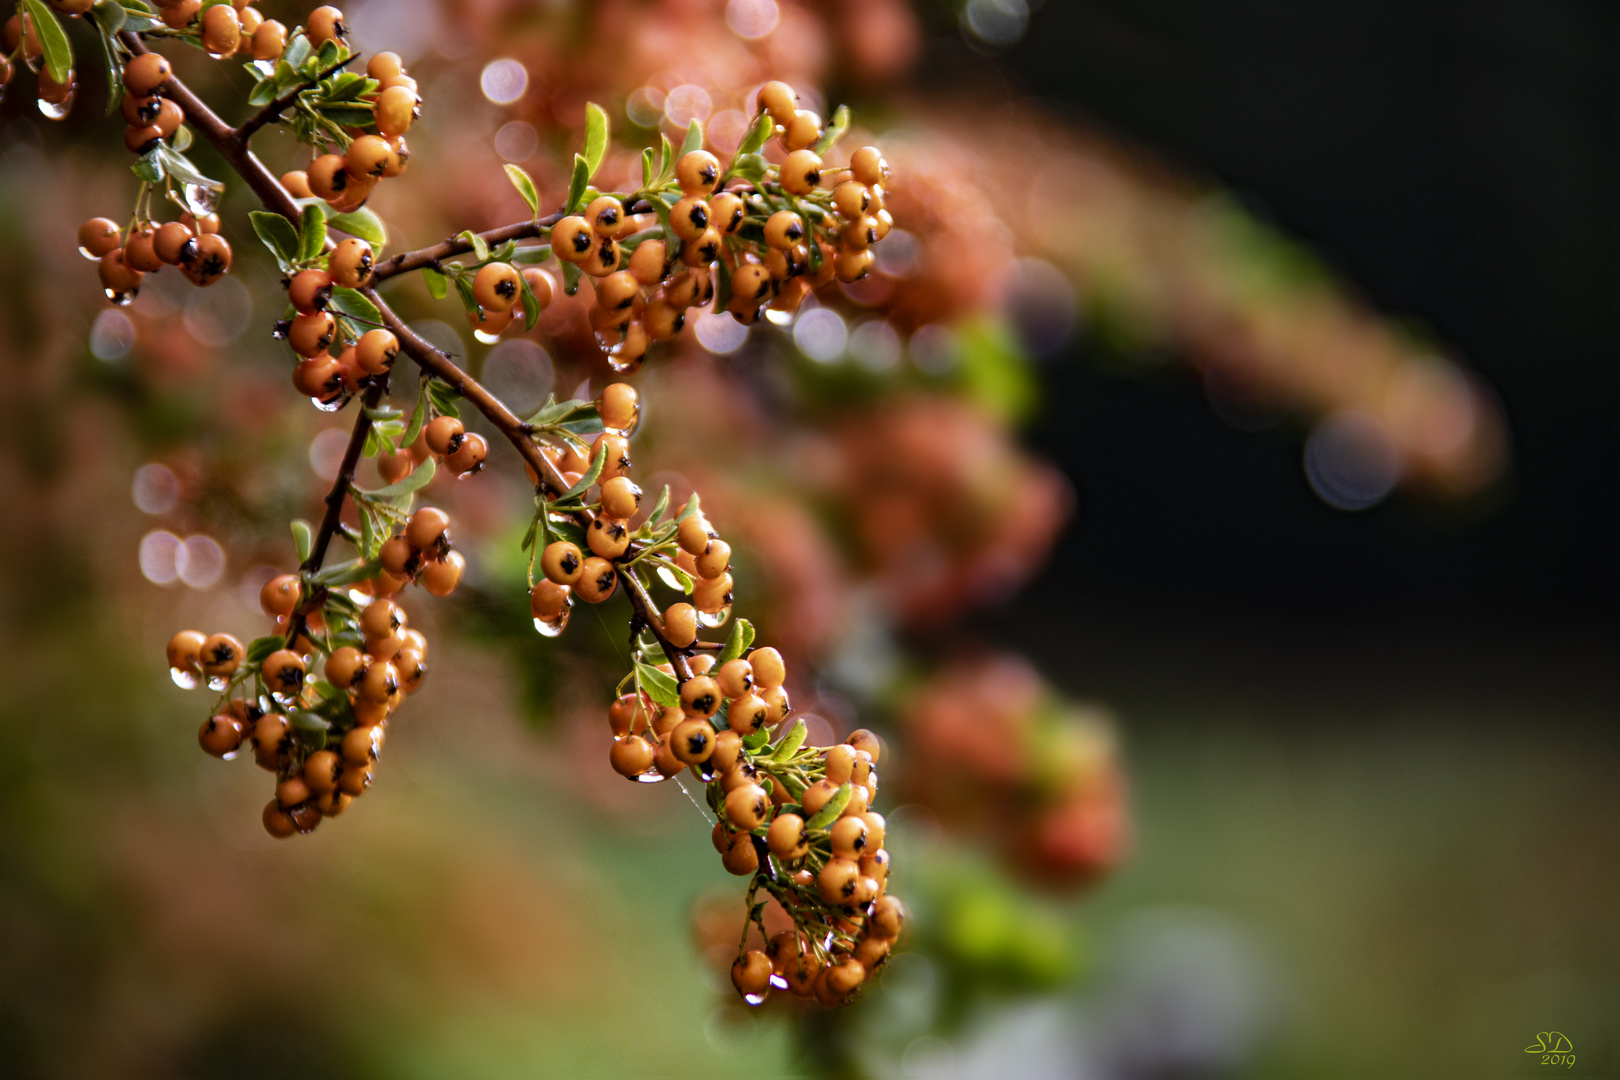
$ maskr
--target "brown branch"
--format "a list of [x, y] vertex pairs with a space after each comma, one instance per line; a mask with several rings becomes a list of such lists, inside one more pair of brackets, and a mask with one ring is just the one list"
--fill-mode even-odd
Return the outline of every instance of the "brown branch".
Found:
[[[440, 260], [473, 250], [473, 245], [457, 235], [435, 245], [414, 251], [402, 253], [379, 262], [374, 269], [374, 280], [379, 281], [403, 273], [435, 265]], [[542, 229], [551, 228], [567, 214], [560, 210], [530, 221], [520, 222], [494, 228], [477, 234], [490, 246], [497, 246], [510, 241], [539, 236]], [[651, 205], [644, 200], [640, 200], [625, 209], [628, 214], [651, 213]]]
[[[403, 352], [426, 373], [444, 381], [470, 402], [517, 450], [541, 480], [541, 486], [560, 495], [569, 488], [556, 466], [541, 452], [528, 427], [483, 386], [405, 324], [371, 286], [360, 291], [377, 307], [384, 324], [397, 336]], [[180, 106], [197, 131], [207, 139], [267, 208], [297, 223], [301, 215], [296, 202], [231, 127], [227, 125], [177, 77], [171, 77], [166, 94]], [[638, 618], [647, 623], [681, 682], [693, 677], [682, 651], [670, 643], [662, 633], [663, 619], [647, 598], [627, 587], [626, 591]], [[341, 507], [341, 494], [335, 503], [329, 494], [327, 515], [321, 527], [325, 542], [313, 548], [304, 569], [316, 569], [336, 528]], [[362, 412], [344, 459], [350, 473], [363, 445], [369, 421]], [[148, 51], [137, 34], [125, 32], [120, 38], [136, 55]], [[583, 528], [588, 528], [593, 516], [583, 510], [574, 516]], [[633, 548], [623, 559], [630, 559], [638, 552]]]

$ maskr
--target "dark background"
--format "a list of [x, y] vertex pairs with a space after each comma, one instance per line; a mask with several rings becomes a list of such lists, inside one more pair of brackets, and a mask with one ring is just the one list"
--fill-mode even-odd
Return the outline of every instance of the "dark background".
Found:
[[[1231, 429], [1208, 407], [1196, 382], [1167, 371], [1126, 379], [1076, 355], [1048, 366], [1049, 407], [1031, 438], [1069, 473], [1080, 495], [1080, 515], [1046, 576], [1007, 613], [1006, 624], [1028, 626], [1059, 603], [1074, 610], [1071, 641], [1026, 633], [1037, 653], [1084, 644], [1115, 664], [1144, 659], [1144, 645], [1210, 655], [1216, 670], [1249, 648], [1300, 655], [1305, 679], [1326, 675], [1307, 658], [1358, 652], [1359, 662], [1481, 677], [1474, 690], [1595, 674], [1614, 643], [1620, 440], [1615, 439], [1617, 230], [1615, 7], [1595, 2], [1400, 3], [1389, 0], [1295, 4], [1269, 0], [1213, 5], [1187, 0], [1051, 1], [1034, 13], [1024, 41], [992, 62], [1002, 78], [1045, 97], [1056, 110], [1093, 120], [1234, 193], [1255, 213], [1311, 247], [1374, 308], [1424, 327], [1500, 394], [1511, 429], [1512, 463], [1502, 484], [1466, 505], [1436, 505], [1398, 494], [1362, 514], [1334, 511], [1311, 493], [1300, 463], [1303, 429], [1285, 424], [1262, 436]], [[957, 63], [963, 47], [940, 44]]]

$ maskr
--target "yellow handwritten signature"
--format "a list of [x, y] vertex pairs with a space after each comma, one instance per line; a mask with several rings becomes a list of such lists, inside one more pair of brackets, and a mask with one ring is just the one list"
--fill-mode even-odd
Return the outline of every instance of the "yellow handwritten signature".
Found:
[[1536, 1041], [1531, 1045], [1524, 1048], [1524, 1053], [1541, 1055], [1540, 1064], [1558, 1066], [1573, 1067], [1576, 1059], [1572, 1043], [1567, 1036], [1557, 1031], [1543, 1031], [1536, 1033]]

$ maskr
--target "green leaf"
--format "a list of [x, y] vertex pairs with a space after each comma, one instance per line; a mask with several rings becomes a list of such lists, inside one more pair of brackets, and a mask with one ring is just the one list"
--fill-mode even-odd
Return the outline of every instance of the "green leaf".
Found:
[[732, 174], [756, 181], [760, 180], [765, 174], [768, 168], [768, 163], [765, 158], [756, 153], [751, 154], [739, 155], [734, 159], [731, 168]]
[[429, 457], [416, 466], [411, 473], [399, 480], [382, 488], [367, 492], [354, 489], [367, 499], [378, 501], [391, 501], [414, 493], [433, 480], [436, 470], [436, 466], [433, 458]]
[[558, 402], [554, 394], [549, 394], [546, 403], [535, 413], [526, 420], [527, 424], [543, 427], [558, 423], [585, 402], [574, 399]]
[[459, 275], [452, 279], [460, 299], [469, 315], [474, 315], [480, 310], [470, 281], [466, 275]]
[[734, 619], [732, 630], [725, 645], [715, 661], [717, 667], [742, 656], [751, 644], [755, 635], [753, 627], [747, 619]]
[[141, 156], [131, 168], [135, 175], [144, 182], [153, 184], [160, 183], [164, 177], [164, 160], [161, 146], [156, 148]]
[[309, 559], [312, 548], [312, 531], [310, 523], [302, 519], [295, 519], [289, 524], [295, 540], [295, 548], [298, 560], [301, 565]]
[[430, 295], [437, 300], [442, 300], [448, 295], [448, 280], [444, 274], [430, 267], [423, 267], [422, 274]]
[[658, 174], [654, 187], [661, 186], [674, 175], [674, 147], [667, 135], [660, 131], [660, 144]]
[[590, 166], [584, 156], [576, 153], [568, 196], [565, 206], [566, 212], [570, 214], [577, 213], [590, 178]]
[[533, 330], [541, 313], [541, 309], [538, 300], [534, 294], [527, 278], [519, 275], [520, 300], [524, 316], [525, 331]]
[[364, 105], [340, 102], [315, 106], [318, 112], [333, 123], [346, 127], [367, 128], [375, 128], [375, 115], [373, 109]]
[[245, 651], [244, 658], [245, 662], [250, 665], [257, 665], [262, 663], [268, 656], [282, 648], [285, 642], [281, 634], [257, 638], [250, 642]]
[[457, 234], [457, 238], [468, 244], [471, 248], [476, 258], [477, 262], [482, 263], [489, 261], [490, 253], [487, 242], [478, 234], [470, 230], [464, 230]]
[[646, 190], [652, 188], [655, 177], [654, 168], [654, 156], [651, 147], [642, 149], [642, 189]]
[[765, 747], [769, 740], [770, 731], [763, 729], [743, 737], [742, 742], [743, 747], [751, 752], [756, 752]]
[[373, 303], [357, 290], [345, 287], [338, 286], [333, 288], [328, 307], [334, 314], [346, 316], [371, 324], [381, 324], [381, 313]]
[[249, 215], [252, 226], [256, 234], [275, 257], [282, 270], [286, 271], [298, 257], [300, 244], [297, 231], [287, 219], [279, 214], [263, 211], [252, 211]]
[[427, 409], [425, 405], [423, 391], [419, 389], [419, 395], [408, 425], [400, 437], [399, 445], [403, 447], [410, 446], [418, 437], [425, 424]]
[[280, 61], [287, 64], [290, 69], [298, 69], [308, 57], [311, 49], [310, 42], [301, 28], [294, 32], [292, 39], [287, 43]]
[[72, 68], [73, 59], [71, 46], [66, 34], [54, 15], [41, 0], [23, 0], [25, 8], [36, 29], [51, 78], [60, 84], [65, 83]]
[[694, 118], [690, 122], [677, 159], [691, 152], [702, 149], [704, 141], [704, 131], [702, 123]]
[[746, 136], [739, 145], [733, 159], [734, 164], [738, 157], [757, 153], [765, 144], [774, 130], [774, 121], [770, 114], [762, 112]]
[[670, 487], [666, 483], [650, 515], [645, 519], [647, 523], [656, 523], [667, 510], [671, 497]]
[[361, 524], [361, 540], [359, 548], [361, 556], [368, 559], [375, 555], [375, 531], [374, 516], [366, 505], [367, 504], [359, 504]]
[[559, 263], [563, 281], [565, 294], [572, 297], [577, 293], [582, 276], [582, 272], [578, 264], [564, 261]]
[[446, 415], [459, 418], [459, 410], [456, 404], [459, 394], [451, 387], [437, 379], [427, 380], [427, 393], [435, 413], [439, 415]]
[[686, 520], [694, 514], [700, 512], [699, 495], [694, 491], [677, 518], [677, 522]]
[[842, 813], [849, 803], [852, 792], [851, 784], [846, 780], [837, 790], [824, 807], [808, 820], [805, 824], [806, 831], [827, 829]]
[[772, 761], [779, 763], [788, 761], [804, 742], [807, 735], [806, 726], [802, 720], [796, 720], [795, 724], [788, 734], [779, 743], [772, 756]]
[[295, 710], [290, 713], [288, 718], [292, 727], [311, 732], [326, 733], [331, 727], [331, 722], [311, 711], [301, 710]]
[[172, 148], [177, 151], [184, 151], [190, 148], [194, 140], [190, 127], [182, 123], [176, 130], [171, 142]]
[[573, 486], [560, 497], [559, 502], [581, 496], [599, 477], [604, 468], [608, 446], [604, 444], [599, 452], [595, 455], [589, 468]]
[[839, 105], [820, 137], [813, 147], [813, 151], [819, 156], [825, 156], [832, 147], [847, 131], [850, 123], [850, 111], [847, 105]]
[[637, 680], [642, 690], [656, 703], [666, 708], [680, 706], [679, 686], [673, 677], [644, 662], [636, 661], [634, 667]]
[[203, 174], [181, 153], [173, 147], [167, 147], [160, 144], [154, 151], [163, 155], [164, 166], [167, 173], [183, 183], [205, 187], [215, 192], [223, 192], [224, 184]]
[[326, 239], [326, 214], [325, 207], [319, 203], [312, 202], [305, 205], [302, 210], [298, 254], [299, 261], [307, 261], [316, 258], [324, 251]]
[[508, 261], [516, 264], [534, 265], [543, 263], [550, 259], [552, 254], [552, 249], [550, 245], [543, 245], [536, 247], [530, 247], [515, 250]]
[[330, 587], [351, 584], [376, 576], [380, 568], [380, 563], [374, 559], [369, 560], [357, 558], [325, 569], [314, 575], [314, 582]]
[[588, 178], [593, 177], [604, 159], [609, 139], [609, 119], [605, 111], [593, 101], [586, 105], [587, 122], [583, 155], [588, 165]]
[[509, 163], [505, 165], [505, 170], [511, 182], [528, 205], [534, 215], [538, 215], [539, 205], [539, 196], [532, 179], [527, 172], [517, 165]]
[[[278, 97], [279, 80], [273, 75], [261, 78], [254, 86], [247, 99], [249, 105], [260, 107], [268, 105]], [[245, 65], [250, 74], [258, 75], [259, 71], [253, 64]]]
[[328, 222], [330, 226], [350, 235], [366, 241], [371, 244], [376, 255], [380, 255], [388, 241], [388, 232], [382, 221], [375, 212], [367, 208], [362, 208], [354, 211], [333, 215]]

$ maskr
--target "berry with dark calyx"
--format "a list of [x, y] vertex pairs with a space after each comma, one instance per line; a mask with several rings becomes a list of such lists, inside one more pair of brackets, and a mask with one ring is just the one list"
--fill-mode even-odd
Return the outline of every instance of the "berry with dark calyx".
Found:
[[710, 228], [710, 217], [708, 204], [701, 196], [689, 194], [676, 202], [670, 210], [670, 223], [676, 237], [684, 241], [695, 241]]
[[388, 168], [390, 160], [395, 154], [388, 140], [376, 135], [361, 135], [353, 141], [343, 155], [344, 168], [350, 177], [356, 180], [375, 179], [382, 177]]
[[805, 236], [804, 224], [799, 215], [789, 210], [782, 210], [773, 214], [767, 219], [764, 229], [764, 235], [766, 242], [770, 247], [785, 250], [798, 244]]
[[328, 258], [328, 270], [336, 284], [349, 288], [362, 288], [370, 281], [374, 270], [374, 254], [368, 242], [355, 237], [349, 237], [339, 242]]
[[723, 191], [708, 198], [710, 224], [723, 235], [731, 235], [736, 233], [743, 223], [746, 213], [746, 206], [740, 197], [730, 191]]
[[867, 827], [865, 821], [858, 817], [842, 817], [831, 827], [830, 834], [831, 849], [834, 856], [842, 858], [858, 860], [867, 851]]
[[442, 456], [454, 453], [459, 448], [464, 437], [464, 425], [459, 418], [448, 416], [439, 416], [425, 424], [424, 435], [427, 447], [432, 453]]
[[612, 273], [597, 283], [595, 291], [598, 305], [605, 310], [618, 311], [630, 311], [640, 294], [640, 285], [630, 271], [624, 270]]
[[731, 700], [728, 711], [728, 723], [731, 729], [743, 735], [752, 734], [764, 728], [770, 719], [770, 708], [758, 695], [749, 693]]
[[469, 475], [481, 469], [488, 452], [488, 441], [479, 433], [465, 433], [458, 449], [445, 458], [445, 466], [453, 476], [462, 477]]
[[706, 720], [689, 719], [676, 726], [669, 736], [673, 755], [686, 765], [701, 764], [709, 759], [714, 749], [714, 729]]
[[341, 366], [336, 358], [323, 354], [303, 360], [295, 369], [293, 375], [294, 386], [300, 393], [312, 398], [324, 400], [342, 391]]
[[198, 664], [203, 674], [212, 678], [225, 678], [233, 674], [241, 664], [245, 651], [240, 641], [230, 634], [220, 633], [207, 638], [201, 645], [198, 656]]
[[272, 693], [283, 698], [294, 698], [302, 691], [305, 677], [305, 662], [299, 654], [285, 648], [272, 653], [261, 665], [261, 677]]
[[716, 579], [729, 568], [731, 551], [729, 544], [720, 539], [710, 540], [708, 548], [702, 553], [695, 556], [695, 563], [699, 577], [707, 579]]
[[594, 277], [605, 277], [617, 271], [622, 257], [622, 251], [617, 241], [610, 238], [597, 238], [592, 250], [584, 261], [580, 262], [581, 270]]
[[369, 375], [382, 375], [391, 370], [400, 350], [398, 339], [392, 331], [384, 328], [375, 328], [362, 335], [356, 345], [356, 357], [361, 368]]
[[716, 157], [707, 151], [699, 149], [687, 153], [678, 160], [676, 166], [676, 179], [684, 194], [689, 195], [703, 194], [712, 190], [718, 180], [720, 173], [719, 163]]
[[552, 227], [551, 236], [553, 252], [559, 259], [582, 264], [590, 258], [597, 238], [586, 218], [579, 215], [570, 215], [560, 220]]
[[583, 215], [597, 237], [616, 238], [625, 216], [622, 203], [618, 199], [611, 196], [603, 195], [593, 200], [586, 208]]
[[630, 735], [615, 741], [610, 749], [610, 763], [613, 769], [621, 775], [633, 779], [651, 769], [654, 763], [654, 750], [650, 743], [638, 735]]
[[622, 557], [628, 548], [630, 540], [630, 531], [625, 520], [600, 514], [593, 519], [587, 532], [587, 541], [592, 553], [605, 559], [612, 560]]
[[728, 698], [736, 699], [750, 693], [754, 685], [752, 666], [748, 660], [739, 658], [731, 660], [720, 666], [714, 675], [722, 693]]
[[226, 714], [212, 716], [204, 722], [199, 732], [199, 743], [204, 751], [215, 757], [224, 758], [237, 752], [246, 736], [246, 726], [239, 718]]
[[601, 501], [604, 514], [623, 520], [632, 517], [639, 508], [642, 495], [641, 489], [626, 476], [618, 476], [605, 481], [601, 486]]
[[310, 43], [318, 50], [321, 45], [330, 40], [340, 40], [346, 37], [348, 32], [342, 13], [338, 8], [330, 6], [322, 6], [311, 12], [307, 21], [307, 32]]
[[418, 578], [419, 584], [430, 594], [442, 597], [450, 595], [456, 590], [465, 567], [465, 557], [458, 551], [451, 550], [441, 561], [428, 564], [421, 572]]
[[793, 195], [804, 196], [810, 194], [821, 182], [822, 159], [812, 151], [807, 149], [800, 149], [790, 153], [780, 167], [780, 181], [783, 189]]
[[574, 588], [576, 594], [587, 603], [596, 604], [607, 600], [616, 589], [618, 578], [617, 572], [610, 561], [599, 557], [593, 556], [585, 559], [579, 579]]
[[436, 507], [424, 506], [419, 508], [412, 514], [404, 533], [405, 538], [412, 547], [422, 550], [444, 548], [449, 542], [448, 532], [451, 524], [450, 516]]
[[543, 550], [541, 558], [541, 569], [548, 580], [560, 585], [573, 586], [579, 579], [583, 571], [584, 563], [584, 556], [579, 547], [571, 542], [558, 540], [551, 543]]
[[324, 671], [327, 681], [341, 689], [350, 689], [364, 673], [369, 661], [365, 653], [353, 646], [342, 646], [332, 651], [324, 666]]
[[181, 265], [191, 257], [194, 237], [190, 228], [177, 221], [171, 221], [157, 227], [153, 241], [153, 250], [164, 263], [170, 265]]
[[232, 261], [232, 250], [227, 240], [216, 233], [205, 232], [195, 237], [184, 251], [181, 266], [182, 273], [191, 282], [201, 288], [213, 285], [228, 272]]
[[309, 791], [315, 795], [325, 794], [336, 790], [343, 761], [337, 753], [331, 750], [322, 749], [311, 754], [306, 760], [303, 772], [303, 780]]
[[325, 354], [332, 344], [337, 331], [336, 320], [330, 312], [320, 311], [309, 314], [295, 315], [287, 334], [287, 342], [301, 357], [308, 358]]
[[123, 81], [127, 91], [138, 96], [149, 96], [167, 84], [172, 74], [168, 60], [159, 54], [150, 52], [132, 58], [125, 66], [123, 73]]
[[481, 267], [474, 276], [473, 285], [474, 296], [479, 305], [487, 311], [509, 311], [517, 301], [520, 290], [520, 278], [517, 270], [508, 263], [492, 262]]
[[288, 299], [299, 314], [315, 314], [326, 310], [330, 300], [333, 287], [331, 275], [321, 269], [307, 269], [294, 274], [287, 285]]
[[713, 678], [707, 675], [697, 675], [680, 685], [679, 693], [682, 709], [688, 716], [704, 718], [715, 715], [722, 699], [718, 685]]
[[689, 267], [707, 267], [713, 264], [719, 256], [722, 244], [719, 233], [711, 227], [706, 229], [697, 237], [683, 244], [681, 258], [683, 264]]
[[706, 551], [712, 539], [717, 536], [701, 513], [695, 513], [680, 522], [677, 533], [677, 541], [682, 549], [693, 556], [699, 555]]

